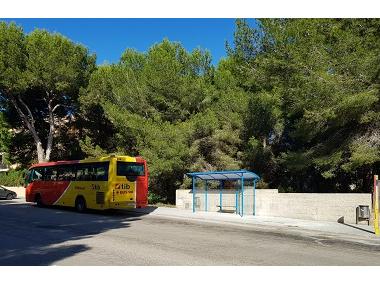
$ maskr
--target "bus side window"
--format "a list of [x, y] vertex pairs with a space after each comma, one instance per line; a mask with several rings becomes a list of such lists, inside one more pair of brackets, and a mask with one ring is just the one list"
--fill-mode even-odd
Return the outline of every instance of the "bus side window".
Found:
[[108, 171], [105, 166], [101, 165], [102, 166], [98, 166], [94, 168], [94, 169], [96, 173], [96, 175], [95, 180], [98, 181], [107, 181], [108, 177], [107, 176], [108, 172], [107, 174]]
[[66, 177], [68, 181], [74, 181], [76, 178], [76, 170], [75, 165], [67, 165], [66, 172]]
[[88, 170], [88, 181], [96, 181], [96, 166], [92, 165], [89, 165]]
[[77, 167], [76, 172], [76, 181], [82, 181], [83, 173], [83, 168], [81, 168]]
[[44, 168], [36, 168], [32, 170], [31, 177], [30, 181], [38, 181], [43, 180]]
[[55, 181], [57, 177], [57, 169], [54, 167], [46, 167], [45, 172], [45, 179], [43, 180], [48, 181]]
[[89, 181], [89, 171], [88, 166], [80, 165], [81, 166], [77, 166], [76, 175], [76, 180], [79, 181]]
[[60, 166], [58, 169], [58, 180], [63, 181], [71, 181], [75, 180], [76, 172], [75, 174], [75, 169], [74, 165], [63, 165], [65, 166]]
[[108, 179], [108, 164], [106, 163], [94, 163], [92, 164], [82, 165], [78, 165], [77, 167], [76, 176], [76, 180], [79, 181], [107, 181]]

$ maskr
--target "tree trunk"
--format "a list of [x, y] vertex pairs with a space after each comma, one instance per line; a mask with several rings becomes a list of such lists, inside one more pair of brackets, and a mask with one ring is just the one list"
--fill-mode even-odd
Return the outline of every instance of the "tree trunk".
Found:
[[54, 115], [53, 113], [55, 109], [56, 109], [58, 105], [53, 108], [52, 109], [51, 102], [50, 100], [48, 104], [49, 118], [49, 131], [47, 143], [46, 150], [45, 160], [48, 161], [50, 160], [51, 150], [52, 150], [53, 138], [55, 128], [54, 123]]
[[[51, 124], [51, 120], [54, 123], [49, 116], [50, 131], [49, 134], [48, 143], [49, 151], [45, 156], [45, 151], [42, 145], [42, 143], [36, 131], [34, 123], [35, 122], [32, 114], [31, 111], [28, 106], [24, 103], [20, 97], [17, 98], [11, 97], [11, 101], [17, 112], [21, 118], [27, 128], [31, 133], [34, 140], [36, 146], [37, 154], [38, 161], [39, 163], [47, 161], [50, 159], [51, 148], [52, 144], [52, 136], [50, 139], [50, 135], [51, 137], [54, 130], [54, 124], [52, 128]], [[19, 105], [19, 103], [25, 108], [28, 113], [28, 115], [25, 114], [22, 110]], [[51, 109], [50, 107], [49, 112], [49, 114]]]
[[263, 143], [262, 141], [263, 145], [263, 149], [265, 149], [267, 145], [267, 142], [265, 137], [263, 137]]
[[39, 163], [43, 162], [48, 161], [44, 156], [44, 150], [42, 146], [42, 143], [40, 142], [36, 142], [36, 146], [37, 152], [38, 161]]

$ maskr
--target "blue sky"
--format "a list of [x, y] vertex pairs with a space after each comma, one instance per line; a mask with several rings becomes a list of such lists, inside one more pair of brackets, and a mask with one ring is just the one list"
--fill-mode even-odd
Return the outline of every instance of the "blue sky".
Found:
[[[58, 32], [66, 36], [75, 42], [81, 43], [87, 47], [92, 53], [96, 53], [97, 57], [97, 63], [101, 64], [106, 62], [113, 63], [118, 61], [123, 51], [127, 48], [134, 48], [142, 52], [147, 51], [151, 45], [160, 41], [165, 37], [172, 41], [178, 41], [182, 43], [186, 49], [190, 51], [197, 47], [207, 49], [211, 52], [213, 59], [213, 64], [216, 65], [220, 59], [226, 56], [225, 47], [225, 41], [232, 42], [235, 25], [235, 19], [1, 19], [8, 22], [13, 21], [22, 26], [26, 34], [36, 28], [46, 29], [52, 32]], [[254, 24], [254, 20], [250, 20], [250, 24]]]

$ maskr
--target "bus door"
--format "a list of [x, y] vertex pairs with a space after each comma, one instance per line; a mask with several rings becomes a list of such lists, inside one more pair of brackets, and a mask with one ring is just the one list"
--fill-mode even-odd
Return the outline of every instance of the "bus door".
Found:
[[35, 197], [37, 193], [41, 195], [42, 198], [44, 203], [46, 203], [46, 196], [45, 198], [43, 194], [45, 191], [45, 184], [43, 180], [44, 180], [45, 168], [35, 168], [31, 170], [29, 179], [28, 184], [29, 189], [28, 189], [31, 196], [29, 201], [34, 201]]
[[43, 202], [47, 204], [54, 204], [57, 200], [59, 198], [60, 194], [57, 189], [57, 168], [54, 166], [49, 166], [44, 168], [44, 174], [43, 178], [44, 182], [42, 184], [42, 189], [41, 193]]

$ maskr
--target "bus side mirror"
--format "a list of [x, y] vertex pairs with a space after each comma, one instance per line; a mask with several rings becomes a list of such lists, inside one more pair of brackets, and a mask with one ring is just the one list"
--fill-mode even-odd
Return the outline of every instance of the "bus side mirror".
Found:
[[137, 176], [135, 175], [128, 175], [127, 174], [126, 179], [131, 182], [135, 182], [137, 180]]

